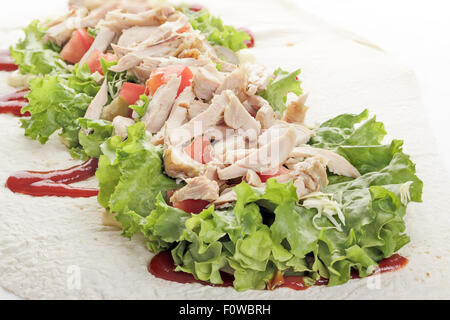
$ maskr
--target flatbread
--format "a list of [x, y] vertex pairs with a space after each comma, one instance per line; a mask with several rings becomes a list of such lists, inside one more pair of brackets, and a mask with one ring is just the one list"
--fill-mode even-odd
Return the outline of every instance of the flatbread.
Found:
[[[407, 230], [412, 242], [399, 252], [410, 259], [410, 263], [400, 271], [353, 281], [337, 287], [314, 287], [302, 292], [283, 288], [272, 291], [248, 291], [240, 293], [231, 288], [214, 288], [197, 284], [187, 285], [174, 283], [155, 278], [147, 272], [147, 265], [152, 256], [146, 249], [141, 238], [126, 240], [116, 229], [101, 225], [101, 208], [94, 199], [36, 198], [13, 193], [0, 187], [0, 286], [20, 297], [39, 299], [221, 299], [342, 299], [426, 299], [450, 297], [449, 255], [450, 215], [447, 197], [448, 176], [439, 158], [429, 126], [426, 122], [414, 73], [408, 68], [399, 64], [380, 49], [357, 36], [334, 28], [303, 11], [297, 9], [288, 1], [238, 1], [209, 0], [206, 5], [229, 24], [249, 27], [256, 35], [256, 48], [252, 50], [258, 61], [272, 69], [279, 67], [292, 70], [302, 67], [303, 87], [310, 95], [307, 123], [319, 122], [345, 112], [358, 113], [367, 108], [385, 124], [390, 137], [405, 139], [405, 150], [417, 164], [418, 175], [424, 182], [423, 204], [411, 203], [407, 213]], [[0, 181], [5, 181], [12, 172], [23, 169], [44, 170], [69, 167], [75, 163], [56, 135], [44, 146], [25, 138], [16, 118], [6, 115], [0, 115], [1, 150], [0, 167]], [[1, 90], [7, 92], [3, 79], [7, 76], [2, 73]], [[86, 184], [95, 185], [97, 181], [93, 179]]]

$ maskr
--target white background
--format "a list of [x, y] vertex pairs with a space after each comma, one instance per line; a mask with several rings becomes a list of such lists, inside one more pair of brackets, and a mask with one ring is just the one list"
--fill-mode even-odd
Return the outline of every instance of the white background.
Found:
[[[445, 0], [297, 0], [292, 0], [301, 7], [330, 23], [361, 35], [371, 42], [377, 45], [397, 58], [399, 62], [410, 66], [415, 70], [420, 86], [425, 108], [425, 114], [416, 116], [428, 118], [435, 136], [439, 150], [447, 165], [450, 169], [450, 133], [450, 2]], [[0, 31], [24, 25], [34, 18], [41, 18], [55, 11], [56, 7], [66, 8], [66, 1], [42, 0], [38, 1], [30, 0], [15, 0], [8, 2], [8, 6], [3, 6], [0, 15]], [[0, 298], [12, 298], [12, 296], [0, 289]]]

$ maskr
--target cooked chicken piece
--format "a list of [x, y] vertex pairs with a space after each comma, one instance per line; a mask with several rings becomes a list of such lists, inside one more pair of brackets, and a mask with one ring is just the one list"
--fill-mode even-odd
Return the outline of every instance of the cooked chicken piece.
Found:
[[205, 168], [204, 176], [210, 180], [216, 181], [220, 187], [221, 184], [223, 184], [218, 177], [217, 172], [218, 166], [214, 164], [210, 163], [209, 163], [205, 165], [206, 169]]
[[294, 185], [297, 190], [297, 194], [299, 198], [310, 193], [320, 191], [324, 187], [328, 185], [328, 182], [326, 170], [326, 164], [322, 158], [318, 157], [314, 157], [304, 160], [306, 161], [300, 162], [294, 166], [294, 170], [290, 173], [294, 180]]
[[305, 119], [308, 108], [305, 104], [306, 101], [308, 97], [308, 93], [300, 96], [299, 95], [298, 99], [293, 101], [289, 103], [283, 117], [283, 120], [290, 123], [296, 123], [303, 124]]
[[107, 81], [103, 81], [103, 83], [99, 90], [97, 94], [91, 102], [86, 112], [84, 117], [89, 119], [94, 120], [100, 119], [103, 109], [103, 108], [108, 101], [108, 94]]
[[222, 180], [228, 180], [244, 176], [247, 172], [250, 169], [256, 172], [262, 172], [277, 168], [288, 159], [290, 154], [295, 147], [296, 137], [295, 129], [290, 128], [282, 135], [274, 139], [269, 143], [264, 145], [253, 152], [243, 159], [238, 161], [234, 164], [218, 171], [219, 178]]
[[222, 192], [220, 196], [214, 203], [216, 206], [217, 207], [221, 206], [221, 207], [228, 204], [231, 205], [232, 203], [237, 201], [237, 195], [235, 192], [232, 188], [228, 188], [223, 191]]
[[186, 32], [179, 35], [182, 39], [182, 43], [179, 47], [174, 55], [180, 58], [193, 58], [198, 59], [200, 56], [205, 55], [209, 57], [215, 56], [214, 50], [209, 43], [204, 34], [197, 30], [192, 30], [194, 31]]
[[178, 178], [181, 179], [193, 178], [198, 176], [203, 175], [206, 169], [204, 165], [194, 160], [188, 155], [183, 151], [181, 147], [175, 147], [171, 145], [168, 145], [164, 153], [164, 167], [167, 174], [169, 176], [176, 179]]
[[226, 90], [230, 90], [234, 92], [236, 96], [238, 96], [240, 100], [244, 100], [245, 96], [244, 91], [245, 93], [248, 84], [247, 75], [243, 68], [239, 68], [226, 76], [226, 77], [218, 88], [215, 94], [220, 94]]
[[284, 134], [287, 130], [294, 129], [296, 136], [295, 146], [300, 146], [308, 142], [312, 136], [313, 132], [304, 126], [299, 124], [293, 124], [287, 123], [283, 121], [276, 121], [268, 130], [264, 131], [264, 133], [259, 136], [258, 141], [259, 145], [263, 145], [269, 143], [273, 138]]
[[206, 66], [198, 69], [195, 73], [192, 82], [194, 92], [198, 98], [208, 101], [212, 99], [214, 94], [219, 87], [223, 81], [223, 76], [215, 68], [207, 67]]
[[94, 41], [89, 49], [84, 55], [80, 61], [80, 64], [83, 64], [88, 59], [92, 52], [97, 51], [103, 52], [108, 48], [112, 41], [115, 36], [115, 32], [112, 31], [106, 27], [102, 27], [98, 33]]
[[155, 31], [159, 27], [155, 26], [135, 26], [128, 29], [123, 30], [122, 34], [118, 40], [117, 45], [121, 47], [129, 47], [134, 46], [142, 42], [151, 36]]
[[204, 176], [201, 176], [185, 180], [187, 181], [187, 185], [180, 189], [176, 191], [170, 199], [171, 203], [177, 203], [186, 200], [203, 200], [207, 201], [212, 202], [218, 199], [219, 195], [219, 187], [216, 181], [210, 180]]
[[230, 135], [234, 135], [235, 134], [235, 130], [231, 129], [228, 127], [224, 125], [214, 125], [216, 126], [211, 126], [205, 129], [203, 133], [203, 136], [207, 138], [211, 141], [219, 141]]
[[210, 105], [199, 100], [194, 100], [189, 106], [188, 110], [188, 114], [190, 119], [194, 118], [207, 109]]
[[261, 187], [263, 184], [259, 176], [256, 172], [252, 170], [248, 170], [246, 175], [244, 178], [245, 181], [250, 185], [254, 187]]
[[139, 47], [142, 48], [158, 43], [169, 38], [169, 37], [177, 34], [177, 31], [188, 25], [189, 21], [187, 17], [183, 14], [179, 13], [175, 13], [170, 17], [175, 19], [172, 21], [168, 21], [163, 24], [155, 29], [154, 32], [149, 35], [145, 40], [138, 44]]
[[136, 123], [135, 122], [134, 120], [126, 117], [120, 116], [116, 116], [112, 122], [112, 123], [114, 127], [114, 135], [120, 136], [124, 141], [127, 137], [127, 128]]
[[248, 132], [250, 137], [251, 135], [255, 140], [258, 137], [261, 129], [260, 123], [253, 118], [248, 112], [236, 96], [232, 91], [228, 90], [224, 92], [227, 98], [227, 104], [224, 110], [224, 120], [226, 124], [230, 127], [234, 129], [241, 129]]
[[248, 82], [246, 92], [249, 95], [254, 95], [260, 91], [265, 90], [267, 87], [269, 79], [274, 75], [268, 72], [266, 67], [262, 65], [256, 64], [252, 64], [248, 63], [241, 66], [248, 76]]
[[160, 67], [165, 67], [175, 65], [181, 65], [190, 67], [194, 74], [197, 67], [202, 67], [210, 63], [209, 59], [202, 57], [198, 59], [186, 58], [181, 59], [173, 57], [145, 57], [140, 65], [135, 67], [129, 70], [141, 81], [144, 82], [148, 80], [153, 70]]
[[247, 148], [247, 144], [245, 139], [243, 136], [239, 135], [229, 135], [219, 141], [213, 145], [212, 156], [215, 157], [223, 157], [226, 152], [231, 151], [239, 150]]
[[88, 13], [85, 8], [78, 8], [75, 10], [73, 10], [59, 23], [50, 27], [47, 31], [42, 41], [46, 43], [50, 40], [60, 46], [69, 40], [73, 32], [77, 29], [81, 28], [94, 27], [98, 24], [100, 20], [104, 18], [107, 12], [117, 7], [117, 3], [111, 2], [113, 3], [107, 3], [102, 6], [95, 9]]
[[210, 56], [211, 60], [215, 62], [221, 68], [219, 68], [221, 72], [230, 73], [234, 71], [238, 68], [238, 66], [232, 63], [222, 60], [217, 57], [213, 56]]
[[183, 40], [178, 36], [174, 36], [168, 39], [147, 47], [135, 49], [126, 48], [116, 45], [112, 45], [113, 48], [117, 56], [121, 57], [119, 60], [118, 64], [110, 68], [113, 71], [118, 72], [122, 72], [128, 70], [137, 66], [142, 62], [143, 58], [150, 56], [160, 57], [168, 55], [172, 55], [179, 46]]
[[187, 115], [189, 106], [191, 105], [195, 98], [194, 94], [191, 86], [185, 88], [178, 98], [176, 99], [168, 119], [167, 120], [166, 125], [167, 129], [177, 128], [187, 122]]
[[164, 5], [160, 5], [151, 10], [141, 12], [137, 13], [127, 13], [122, 10], [116, 10], [109, 12], [106, 16], [105, 20], [102, 24], [117, 32], [130, 27], [139, 26], [158, 26], [162, 24], [167, 21], [167, 18], [175, 12], [174, 8], [172, 6]]
[[263, 129], [268, 129], [270, 128], [276, 123], [277, 117], [272, 107], [268, 104], [266, 104], [260, 108], [256, 114], [255, 118], [260, 124]]
[[263, 98], [257, 95], [252, 95], [247, 97], [247, 98], [243, 103], [244, 107], [249, 111], [249, 113], [255, 116], [260, 109], [265, 106], [269, 106], [270, 108], [270, 104]]
[[215, 159], [220, 163], [224, 164], [225, 165], [231, 165], [243, 159], [253, 152], [257, 150], [255, 149], [236, 149], [234, 150], [229, 150], [224, 153], [215, 155]]
[[103, 108], [101, 116], [101, 119], [112, 121], [115, 117], [120, 116], [127, 117], [129, 114], [129, 105], [127, 101], [121, 97], [120, 96], [115, 99], [107, 106]]
[[168, 83], [160, 87], [156, 92], [152, 98], [150, 102], [146, 113], [141, 120], [145, 123], [147, 130], [153, 133], [157, 133], [161, 129], [168, 118], [177, 95], [178, 90], [180, 86], [181, 81], [181, 77], [172, 77], [168, 82]]
[[128, 70], [141, 82], [145, 82], [150, 78], [151, 74], [151, 73], [154, 69], [147, 68], [143, 66], [141, 65], [131, 68]]
[[356, 168], [349, 162], [345, 158], [334, 152], [330, 150], [323, 149], [311, 147], [312, 146], [304, 146], [296, 147], [292, 152], [290, 156], [294, 158], [298, 158], [321, 157], [325, 160], [329, 171], [339, 175], [344, 176], [356, 178], [360, 176], [360, 174]]
[[176, 145], [181, 144], [203, 134], [207, 129], [216, 125], [219, 121], [223, 119], [223, 113], [227, 102], [226, 93], [221, 95], [216, 95], [213, 100], [209, 108], [182, 126], [173, 130], [169, 134], [169, 139], [172, 145]]
[[87, 10], [83, 8], [72, 10], [64, 17], [57, 20], [60, 22], [49, 27], [46, 33], [42, 39], [42, 42], [45, 43], [51, 41], [60, 46], [61, 46], [69, 40], [72, 34], [77, 28], [81, 27], [81, 19], [87, 15]]

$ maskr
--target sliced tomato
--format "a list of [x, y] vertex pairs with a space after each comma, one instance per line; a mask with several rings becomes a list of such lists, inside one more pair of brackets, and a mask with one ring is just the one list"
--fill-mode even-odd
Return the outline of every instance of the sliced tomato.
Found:
[[78, 29], [74, 31], [71, 38], [63, 48], [60, 53], [60, 57], [64, 60], [70, 63], [74, 64], [78, 63], [91, 46], [94, 40], [94, 37], [90, 36], [85, 29]]
[[289, 173], [289, 170], [283, 166], [280, 166], [277, 171], [273, 171], [258, 173], [258, 174], [260, 178], [263, 183], [267, 182], [268, 179], [285, 174]]
[[184, 149], [184, 152], [190, 156], [194, 160], [203, 164], [205, 164], [211, 161], [212, 160], [211, 155], [211, 144], [208, 138], [201, 136], [203, 137], [199, 137], [195, 138], [193, 142], [188, 146]]
[[197, 214], [202, 212], [210, 203], [210, 202], [203, 200], [199, 200], [189, 199], [174, 204], [174, 207], [182, 210], [189, 213]]
[[185, 88], [191, 86], [193, 75], [189, 67], [180, 65], [171, 65], [173, 66], [164, 67], [155, 69], [151, 74], [149, 79], [146, 84], [147, 89], [149, 94], [153, 96], [160, 86], [166, 84], [169, 80], [171, 75], [175, 75], [181, 77], [181, 81], [177, 96], [181, 94]]
[[146, 87], [138, 84], [126, 82], [122, 85], [119, 96], [126, 100], [130, 105], [134, 104], [138, 101], [140, 96], [145, 93]]
[[102, 58], [109, 62], [117, 60], [117, 58], [114, 54], [108, 53], [105, 54], [98, 50], [94, 50], [89, 56], [86, 61], [90, 69], [91, 74], [96, 72], [96, 71], [103, 75], [103, 72], [101, 64], [101, 60]]

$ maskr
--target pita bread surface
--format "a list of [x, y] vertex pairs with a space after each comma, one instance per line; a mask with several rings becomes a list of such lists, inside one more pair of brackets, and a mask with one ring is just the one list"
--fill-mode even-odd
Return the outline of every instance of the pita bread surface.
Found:
[[[418, 175], [424, 182], [424, 203], [409, 205], [407, 215], [407, 231], [412, 241], [399, 252], [411, 261], [400, 271], [353, 281], [337, 287], [315, 287], [305, 291], [296, 291], [284, 288], [273, 291], [249, 291], [240, 293], [231, 288], [215, 288], [196, 284], [186, 285], [169, 282], [155, 278], [147, 272], [147, 265], [152, 256], [146, 249], [142, 240], [138, 237], [130, 241], [122, 237], [117, 229], [101, 225], [101, 209], [95, 198], [79, 199], [49, 197], [37, 198], [12, 193], [6, 188], [0, 187], [0, 285], [8, 291], [22, 298], [44, 299], [285, 299], [426, 299], [450, 297], [449, 257], [450, 213], [448, 202], [448, 176], [436, 150], [429, 126], [426, 122], [414, 73], [373, 45], [353, 34], [336, 29], [285, 1], [208, 1], [207, 5], [215, 15], [219, 15], [229, 24], [248, 27], [256, 34], [256, 47], [252, 51], [258, 62], [272, 69], [279, 67], [290, 70], [302, 68], [303, 89], [310, 93], [308, 123], [313, 124], [345, 112], [358, 113], [367, 108], [383, 122], [390, 135], [386, 141], [394, 137], [405, 140], [405, 150], [417, 164]], [[0, 181], [5, 181], [12, 172], [25, 169], [46, 170], [68, 167], [76, 164], [56, 135], [45, 146], [24, 137], [17, 118], [1, 114], [0, 119]], [[3, 44], [17, 38], [17, 31], [2, 34]], [[6, 84], [6, 74], [1, 74], [0, 88], [3, 93], [11, 91]], [[93, 178], [87, 185], [97, 185]]]

